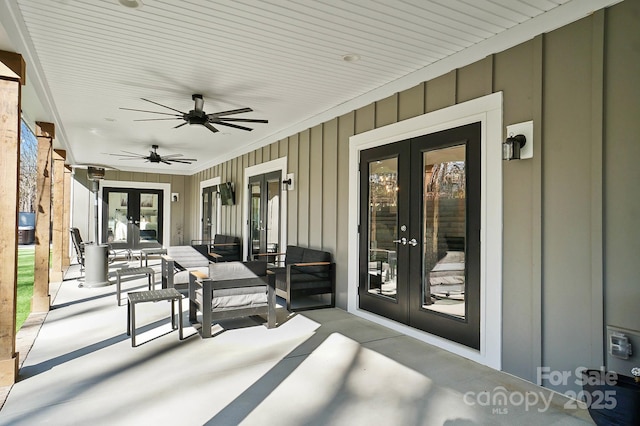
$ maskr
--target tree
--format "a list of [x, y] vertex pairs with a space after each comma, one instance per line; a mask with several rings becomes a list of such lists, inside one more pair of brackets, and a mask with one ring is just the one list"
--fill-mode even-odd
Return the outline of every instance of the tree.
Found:
[[22, 119], [21, 124], [20, 157], [20, 173], [19, 196], [19, 211], [24, 212], [35, 212], [37, 189], [37, 183], [36, 179], [37, 171], [37, 154], [38, 148], [37, 139], [29, 127], [25, 123]]

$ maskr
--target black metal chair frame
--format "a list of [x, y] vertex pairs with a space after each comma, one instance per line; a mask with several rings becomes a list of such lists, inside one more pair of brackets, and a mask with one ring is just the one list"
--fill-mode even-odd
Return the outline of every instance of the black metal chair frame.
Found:
[[[267, 328], [273, 328], [276, 324], [276, 306], [275, 283], [275, 275], [267, 270], [266, 275], [253, 278], [248, 278], [215, 280], [207, 278], [199, 278], [192, 273], [190, 274], [189, 291], [189, 321], [196, 324], [198, 311], [202, 314], [201, 337], [207, 338], [212, 336], [212, 321], [259, 315], [267, 315]], [[267, 304], [263, 306], [255, 306], [217, 309], [213, 307], [213, 301], [216, 296], [216, 292], [233, 289], [241, 289], [247, 287], [254, 287], [264, 285], [267, 296]], [[198, 300], [196, 293], [197, 289], [202, 291], [202, 299]], [[261, 262], [243, 262], [247, 265]], [[257, 281], [262, 281], [258, 285]]]

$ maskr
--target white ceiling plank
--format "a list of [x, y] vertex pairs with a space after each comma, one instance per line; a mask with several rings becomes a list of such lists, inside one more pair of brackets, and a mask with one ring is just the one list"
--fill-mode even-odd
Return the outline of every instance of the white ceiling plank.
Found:
[[[72, 1], [8, 0], [0, 6], [0, 23], [7, 32], [0, 31], [0, 45], [15, 45], [28, 58], [40, 100], [50, 105], [51, 114], [42, 120], [55, 122], [60, 144], [74, 161], [112, 163], [122, 169], [159, 171], [158, 165], [130, 162], [124, 165], [108, 153], [134, 147], [145, 150], [153, 143], [204, 159], [194, 164], [160, 168], [163, 172], [188, 174], [290, 135], [302, 126], [312, 127], [322, 121], [392, 94], [492, 52], [491, 45], [502, 48], [546, 29], [529, 24], [550, 19], [555, 24], [571, 20], [588, 8], [611, 3], [604, 0], [220, 0], [146, 0], [143, 8], [132, 10], [120, 6], [116, 0], [76, 0]], [[192, 93], [203, 93], [207, 112], [250, 106], [255, 111], [242, 116], [269, 119], [269, 124], [255, 124], [252, 132], [225, 128], [217, 135], [200, 126], [186, 126], [176, 130], [172, 121], [133, 122], [137, 119], [158, 117], [149, 113], [121, 110], [120, 107], [163, 112], [163, 108], [140, 100], [146, 98], [185, 112], [193, 108]], [[347, 53], [360, 54], [361, 60], [349, 64], [340, 58]], [[575, 13], [574, 17], [557, 19], [564, 14]], [[12, 37], [11, 44], [1, 38]]]

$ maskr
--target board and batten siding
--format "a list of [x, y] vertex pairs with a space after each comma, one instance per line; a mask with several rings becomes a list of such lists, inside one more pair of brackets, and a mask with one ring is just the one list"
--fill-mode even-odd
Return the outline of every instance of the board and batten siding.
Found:
[[[347, 226], [348, 212], [348, 145], [350, 136], [499, 91], [503, 92], [503, 138], [508, 124], [534, 120], [534, 157], [530, 160], [503, 162], [503, 365], [503, 370], [536, 383], [538, 367], [571, 371], [580, 366], [597, 367], [604, 364], [604, 327], [609, 318], [619, 326], [640, 331], [640, 317], [634, 310], [638, 300], [638, 234], [635, 220], [640, 209], [636, 186], [638, 173], [640, 124], [639, 53], [640, 35], [627, 30], [638, 26], [639, 2], [623, 2], [564, 27], [405, 90], [186, 178], [191, 208], [184, 221], [188, 226], [187, 239], [198, 237], [199, 182], [217, 175], [236, 184], [236, 200], [242, 200], [246, 184], [240, 181], [244, 167], [287, 156], [289, 173], [295, 174], [295, 190], [288, 192], [288, 243], [332, 251], [337, 264], [337, 305], [346, 309], [347, 283]], [[222, 233], [242, 235], [240, 205], [222, 208]], [[565, 386], [546, 385], [557, 390], [578, 389], [573, 382]]]

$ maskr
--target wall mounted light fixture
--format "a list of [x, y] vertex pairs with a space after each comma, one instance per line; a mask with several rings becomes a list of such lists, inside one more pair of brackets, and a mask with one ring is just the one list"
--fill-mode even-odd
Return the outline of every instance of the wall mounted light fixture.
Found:
[[503, 144], [503, 160], [515, 160], [521, 158], [521, 148], [526, 145], [526, 137], [521, 134], [516, 135], [511, 135], [507, 138]]
[[533, 121], [528, 121], [507, 126], [507, 134], [508, 136], [503, 143], [503, 160], [527, 159], [533, 157]]
[[89, 180], [95, 181], [99, 180], [104, 179], [105, 175], [105, 169], [100, 167], [87, 166], [87, 176]]
[[286, 179], [282, 180], [283, 185], [282, 190], [285, 191], [289, 191], [294, 190], [294, 175], [293, 173], [289, 173], [286, 175]]

